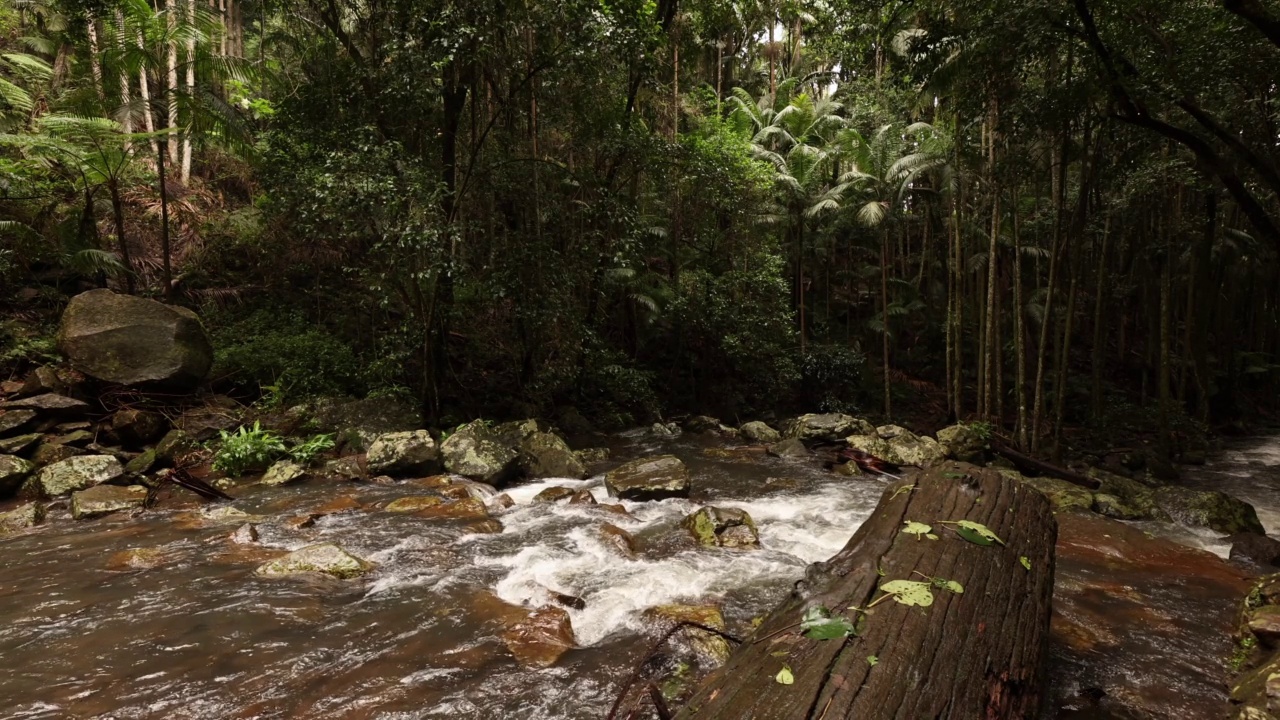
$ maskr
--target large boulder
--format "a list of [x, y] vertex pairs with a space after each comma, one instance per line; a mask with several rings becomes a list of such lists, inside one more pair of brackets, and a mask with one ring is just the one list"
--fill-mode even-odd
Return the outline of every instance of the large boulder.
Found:
[[631, 461], [607, 473], [604, 482], [610, 496], [628, 500], [657, 500], [676, 497], [688, 497], [690, 492], [690, 473], [679, 459], [670, 454]]
[[712, 547], [758, 547], [759, 541], [756, 526], [748, 513], [740, 509], [706, 506], [684, 518], [682, 524], [701, 545]]
[[936, 464], [945, 459], [948, 449], [931, 438], [918, 436], [902, 427], [894, 425], [886, 425], [874, 429], [873, 433], [856, 434], [845, 438], [850, 447], [858, 449], [895, 464], [925, 468]]
[[1252, 505], [1221, 492], [1196, 490], [1180, 487], [1167, 487], [1158, 491], [1155, 496], [1159, 507], [1176, 521], [1185, 525], [1208, 528], [1218, 532], [1230, 534], [1245, 532], [1264, 534], [1265, 531]]
[[118, 294], [106, 289], [95, 289], [73, 297], [63, 312], [58, 339], [59, 348], [77, 370], [103, 381], [128, 385], [153, 383], [167, 386], [189, 388], [199, 384], [207, 375], [214, 361], [212, 345], [198, 317], [189, 310], [143, 298]]
[[257, 568], [255, 574], [264, 577], [274, 577], [304, 574], [319, 573], [342, 579], [354, 578], [373, 568], [372, 564], [351, 554], [336, 544], [330, 543], [321, 543], [304, 547], [289, 554], [266, 563]]
[[430, 474], [439, 468], [440, 451], [435, 441], [425, 429], [412, 431], [388, 433], [378, 436], [369, 448], [366, 459], [369, 472], [376, 474]]
[[82, 491], [74, 492], [71, 499], [71, 511], [73, 518], [79, 520], [92, 518], [116, 512], [145, 507], [149, 498], [149, 490], [145, 486], [137, 485], [125, 487], [113, 485], [98, 485]]
[[[722, 631], [726, 628], [723, 616], [719, 609], [713, 606], [699, 605], [663, 605], [646, 609], [643, 614], [644, 619], [655, 625], [657, 630], [667, 632], [682, 624], [694, 624]], [[717, 667], [727, 661], [731, 651], [730, 644], [721, 636], [690, 625], [678, 631], [675, 642], [694, 653], [700, 662], [707, 664], [711, 667]]]
[[496, 486], [513, 478], [519, 473], [520, 452], [511, 442], [506, 432], [500, 433], [484, 421], [477, 420], [460, 427], [441, 444], [441, 454], [446, 471]]
[[570, 449], [563, 439], [554, 433], [535, 430], [523, 436], [518, 446], [520, 470], [523, 475], [530, 478], [550, 478], [554, 477], [577, 478], [585, 477], [587, 473], [584, 463], [575, 452]]
[[29, 494], [51, 498], [103, 484], [120, 477], [124, 474], [124, 469], [119, 460], [109, 455], [82, 455], [65, 459], [42, 468], [27, 481], [26, 487], [30, 488]]
[[743, 424], [739, 429], [741, 436], [747, 441], [764, 444], [768, 444], [777, 442], [782, 439], [781, 434], [767, 424], [761, 421], [752, 421]]
[[805, 446], [803, 442], [796, 438], [786, 438], [767, 447], [767, 451], [769, 455], [781, 458], [807, 458], [813, 453]]
[[801, 440], [815, 440], [836, 441], [850, 435], [873, 435], [876, 429], [866, 421], [848, 415], [837, 413], [826, 413], [824, 414], [806, 414], [785, 422], [781, 428], [781, 433], [784, 438], [795, 438]]
[[957, 460], [974, 463], [980, 463], [985, 459], [988, 449], [988, 440], [985, 434], [973, 425], [961, 423], [942, 428], [936, 433], [938, 442], [945, 446], [949, 456]]
[[0, 455], [0, 498], [10, 497], [19, 490], [26, 479], [34, 469], [34, 465], [26, 460], [9, 455]]
[[504, 643], [520, 664], [527, 667], [542, 668], [551, 666], [566, 652], [576, 645], [570, 618], [564, 609], [553, 607], [543, 607], [532, 612], [524, 619], [510, 626], [503, 634]]

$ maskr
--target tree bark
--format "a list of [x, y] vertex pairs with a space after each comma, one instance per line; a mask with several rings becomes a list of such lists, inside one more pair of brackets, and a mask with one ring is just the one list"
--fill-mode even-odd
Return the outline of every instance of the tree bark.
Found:
[[[195, 40], [193, 36], [186, 44], [185, 89], [189, 97], [194, 96], [195, 90]], [[192, 153], [192, 144], [189, 130], [183, 133], [181, 167], [181, 181], [184, 186], [189, 184], [191, 171]], [[187, 22], [195, 24], [195, 0], [187, 0]]]
[[[849, 720], [856, 719], [1009, 720], [1036, 717], [1039, 708], [1049, 624], [1057, 525], [1046, 497], [990, 469], [950, 462], [889, 486], [873, 514], [831, 561], [813, 564], [788, 598], [766, 618], [753, 637], [737, 648], [725, 666], [710, 676], [676, 718], [680, 720]], [[811, 640], [799, 634], [800, 617], [817, 605], [853, 620], [858, 613], [859, 635], [836, 640]], [[891, 580], [921, 580], [927, 577], [962, 584], [962, 595], [934, 586], [931, 606], [911, 607], [880, 598], [879, 586]], [[981, 522], [1005, 543], [981, 547], [960, 538], [943, 520]], [[932, 524], [940, 539], [932, 541], [902, 532], [906, 521]], [[790, 669], [794, 684], [781, 684], [774, 678], [785, 665]]]
[[891, 409], [890, 347], [889, 332], [889, 301], [887, 287], [887, 262], [888, 234], [887, 230], [882, 230], [881, 235], [880, 267], [881, 273], [882, 334], [884, 400], [885, 420], [890, 420], [892, 416]]

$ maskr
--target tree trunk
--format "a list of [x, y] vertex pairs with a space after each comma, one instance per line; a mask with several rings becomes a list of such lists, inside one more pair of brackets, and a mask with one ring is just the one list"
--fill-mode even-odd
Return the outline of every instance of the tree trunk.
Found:
[[134, 274], [129, 247], [126, 238], [125, 230], [123, 205], [119, 190], [119, 182], [113, 178], [108, 183], [108, 189], [111, 197], [113, 212], [113, 217], [122, 264], [125, 270], [125, 283], [128, 294], [133, 294], [135, 290]]
[[881, 275], [882, 327], [882, 360], [884, 391], [884, 408], [886, 421], [891, 419], [890, 343], [889, 336], [889, 301], [887, 287], [887, 257], [888, 235], [887, 230], [882, 230], [881, 237], [881, 251], [880, 255]]
[[[143, 106], [143, 118], [145, 131], [150, 135], [155, 133], [155, 125], [148, 75], [144, 68], [139, 74], [139, 88]], [[157, 141], [152, 137], [149, 141], [153, 157], [159, 152]], [[144, 48], [143, 33], [138, 29], [137, 33], [138, 49]]]
[[164, 95], [167, 108], [168, 150], [170, 162], [178, 160], [179, 154], [178, 138], [175, 131], [178, 124], [177, 109], [177, 93], [178, 89], [176, 28], [177, 24], [177, 0], [167, 0], [166, 18], [168, 33], [166, 39], [167, 47], [167, 83]]
[[1106, 279], [1106, 261], [1111, 223], [1111, 218], [1109, 213], [1104, 223], [1104, 229], [1095, 278], [1096, 283], [1091, 364], [1092, 381], [1091, 386], [1091, 396], [1092, 416], [1095, 423], [1100, 421], [1104, 411], [1102, 398], [1103, 342], [1105, 322], [1104, 305], [1104, 291]]
[[1015, 187], [1011, 206], [1014, 253], [1014, 305], [1013, 310], [1016, 363], [1016, 395], [1018, 407], [1015, 435], [1019, 448], [1028, 448], [1027, 425], [1026, 368], [1026, 347], [1023, 311], [1022, 260], [1021, 256], [1020, 225], [1018, 210], [1018, 193]]
[[[788, 598], [766, 618], [752, 638], [738, 647], [725, 666], [711, 675], [679, 714], [676, 720], [866, 720], [974, 720], [1015, 720], [1038, 715], [1049, 626], [1057, 525], [1046, 497], [990, 469], [950, 461], [919, 476], [899, 481], [886, 490], [877, 508], [836, 557], [811, 566]], [[934, 586], [931, 606], [911, 607], [882, 599], [877, 587], [892, 580], [928, 580], [959, 582], [962, 595]], [[819, 605], [854, 622], [861, 632], [845, 639], [811, 640], [800, 635], [798, 625], [804, 613]], [[981, 547], [960, 538], [945, 521], [976, 521], [995, 533], [1004, 543]], [[931, 540], [903, 533], [904, 522], [930, 523], [941, 539]], [[790, 670], [792, 685], [775, 681], [784, 666]]]
[[162, 149], [157, 152], [157, 169], [161, 206], [161, 233], [163, 280], [163, 293], [166, 300], [171, 299], [172, 288], [171, 249], [165, 163], [165, 154]]
[[[195, 77], [194, 73], [195, 59], [195, 40], [193, 36], [186, 44], [186, 50], [185, 89], [189, 96], [194, 96], [195, 88]], [[189, 183], [191, 171], [192, 153], [192, 144], [189, 130], [183, 133], [181, 167], [181, 181], [184, 186]], [[195, 24], [195, 0], [188, 0], [187, 4], [188, 22]]]

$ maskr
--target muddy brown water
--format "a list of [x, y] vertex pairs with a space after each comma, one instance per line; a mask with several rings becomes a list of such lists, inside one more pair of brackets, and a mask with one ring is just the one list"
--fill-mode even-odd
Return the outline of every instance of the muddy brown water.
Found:
[[[236, 508], [262, 516], [259, 545], [235, 545], [226, 539], [236, 526], [197, 521], [190, 507], [162, 506], [140, 515], [77, 523], [55, 508], [47, 525], [0, 544], [0, 718], [317, 718], [580, 720], [603, 718], [623, 682], [654, 640], [642, 611], [664, 603], [715, 603], [739, 635], [784, 596], [809, 563], [834, 555], [873, 508], [887, 482], [843, 478], [825, 472], [816, 464], [759, 457], [715, 458], [704, 453], [719, 444], [695, 437], [666, 441], [619, 437], [612, 448], [617, 459], [669, 451], [683, 458], [694, 473], [693, 499], [627, 504], [632, 519], [589, 506], [529, 504], [534, 494], [550, 485], [586, 486], [603, 499], [598, 482], [550, 481], [514, 489], [517, 505], [499, 516], [505, 530], [497, 534], [468, 534], [459, 523], [422, 520], [371, 509], [391, 499], [423, 493], [411, 484], [377, 486], [318, 481], [280, 488], [247, 487], [237, 491]], [[1223, 666], [1235, 604], [1245, 590], [1245, 577], [1212, 554], [1111, 522], [1083, 518], [1064, 521], [1059, 553], [1048, 717], [1218, 718], [1225, 700]], [[551, 603], [550, 591], [583, 598], [583, 607], [569, 610], [579, 645], [551, 668], [536, 671], [518, 666], [500, 640], [513, 606]], [[707, 502], [748, 510], [760, 527], [762, 550], [687, 550], [660, 540], [681, 517]], [[378, 564], [375, 571], [356, 582], [260, 579], [252, 571], [267, 558], [319, 541], [332, 541]], [[607, 521], [634, 533], [647, 549], [629, 561], [602, 545], [595, 529]], [[370, 509], [324, 516], [311, 527], [293, 528], [287, 520], [346, 495]], [[131, 566], [122, 551], [138, 548], [155, 550]]]

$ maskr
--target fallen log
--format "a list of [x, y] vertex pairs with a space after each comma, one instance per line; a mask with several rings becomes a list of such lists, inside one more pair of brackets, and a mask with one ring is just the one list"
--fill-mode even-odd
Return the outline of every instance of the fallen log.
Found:
[[993, 452], [1004, 457], [1009, 460], [1021, 471], [1057, 478], [1091, 490], [1098, 490], [1102, 484], [1097, 479], [1086, 476], [1047, 462], [1041, 461], [1021, 453], [999, 442], [991, 442], [990, 446]]
[[[1014, 720], [1038, 715], [1049, 621], [1057, 524], [1048, 501], [1040, 493], [989, 469], [950, 461], [889, 486], [876, 509], [841, 551], [827, 562], [813, 564], [789, 596], [700, 688], [676, 716], [678, 720]], [[901, 580], [924, 582], [930, 599], [902, 589]], [[840, 636], [840, 622], [847, 620], [854, 635]]]

